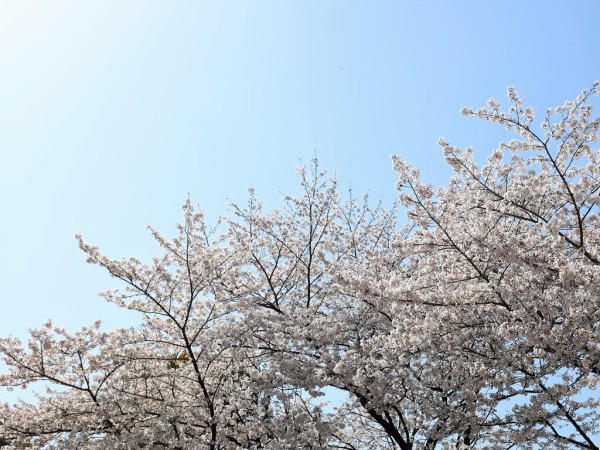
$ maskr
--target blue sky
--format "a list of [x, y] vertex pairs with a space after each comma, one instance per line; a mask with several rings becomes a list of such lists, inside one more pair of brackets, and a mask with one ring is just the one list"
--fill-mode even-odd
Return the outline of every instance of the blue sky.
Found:
[[527, 103], [542, 111], [573, 97], [600, 77], [598, 20], [600, 3], [595, 1], [249, 1], [51, 1], [4, 0], [0, 2], [0, 265], [0, 335], [21, 335], [49, 318], [72, 329], [101, 317], [109, 327], [126, 325], [132, 318], [97, 299], [96, 292], [119, 286], [97, 267], [87, 266], [73, 236], [78, 232], [113, 256], [151, 257], [157, 250], [145, 229], [146, 222], [171, 235], [188, 192], [213, 220], [227, 211], [227, 199], [244, 202], [250, 184], [274, 207], [279, 206], [279, 192], [295, 193], [297, 179], [294, 170], [300, 160], [308, 162], [316, 151], [322, 167], [336, 173], [342, 187], [351, 182], [354, 189], [391, 202], [396, 193], [389, 155], [396, 153], [420, 167], [425, 178], [442, 185], [449, 174], [436, 143], [440, 135], [460, 146], [474, 145], [482, 155], [494, 148], [500, 135], [492, 125], [459, 115], [461, 106], [481, 107], [491, 95], [503, 100], [507, 84], [515, 84]]

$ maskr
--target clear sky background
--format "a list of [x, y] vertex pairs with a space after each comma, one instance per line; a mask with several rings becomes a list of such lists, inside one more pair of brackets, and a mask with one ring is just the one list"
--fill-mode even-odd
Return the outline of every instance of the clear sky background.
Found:
[[72, 329], [101, 317], [109, 328], [129, 324], [134, 319], [95, 297], [98, 291], [120, 286], [98, 267], [87, 266], [73, 236], [79, 232], [110, 255], [148, 258], [158, 251], [145, 229], [146, 222], [172, 236], [188, 192], [213, 220], [227, 212], [227, 198], [243, 203], [250, 185], [273, 207], [280, 206], [279, 192], [297, 192], [296, 165], [317, 153], [321, 166], [335, 173], [340, 183], [391, 203], [396, 194], [389, 155], [398, 154], [420, 167], [425, 178], [441, 185], [450, 176], [436, 143], [440, 135], [460, 146], [475, 145], [483, 158], [496, 146], [500, 135], [494, 126], [458, 114], [462, 106], [482, 107], [490, 96], [504, 100], [506, 85], [513, 84], [542, 117], [543, 111], [575, 96], [600, 76], [600, 1], [492, 1], [309, 1], [186, 1], [182, 0], [54, 1], [0, 0], [0, 335], [23, 335], [49, 318]]

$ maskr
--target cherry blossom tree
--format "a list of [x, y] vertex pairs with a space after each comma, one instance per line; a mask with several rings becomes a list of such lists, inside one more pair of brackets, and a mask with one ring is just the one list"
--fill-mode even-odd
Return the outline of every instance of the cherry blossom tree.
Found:
[[[28, 343], [11, 337], [0, 339], [0, 354], [6, 366], [0, 386], [36, 390], [37, 401], [0, 406], [0, 448], [221, 449], [507, 449], [564, 448], [599, 449], [600, 403], [596, 390], [600, 375], [599, 315], [600, 239], [599, 215], [600, 153], [594, 148], [600, 120], [593, 117], [590, 96], [597, 93], [598, 83], [575, 100], [548, 111], [537, 132], [532, 109], [526, 108], [514, 88], [510, 88], [507, 112], [492, 98], [485, 109], [462, 111], [516, 132], [517, 138], [500, 144], [484, 165], [477, 164], [473, 149], [460, 150], [441, 138], [440, 145], [455, 176], [441, 189], [420, 181], [419, 172], [399, 157], [393, 157], [402, 209], [387, 209], [365, 197], [341, 196], [336, 181], [320, 170], [317, 161], [300, 169], [300, 195], [283, 197], [284, 208], [268, 211], [252, 189], [246, 205], [231, 205], [231, 216], [212, 228], [188, 199], [177, 237], [170, 240], [149, 228], [163, 253], [146, 264], [136, 259], [113, 260], [77, 236], [89, 263], [102, 267], [123, 286], [102, 294], [107, 301], [140, 314], [140, 326], [103, 332], [99, 321], [73, 333], [49, 323], [31, 331]], [[327, 406], [325, 391], [334, 388], [347, 399]]]
[[[471, 435], [476, 428], [481, 445], [527, 448], [599, 448], [599, 398], [595, 390], [599, 380], [600, 300], [597, 281], [600, 273], [599, 225], [600, 153], [592, 147], [596, 143], [600, 118], [593, 118], [589, 97], [597, 94], [598, 82], [592, 89], [548, 112], [537, 132], [532, 108], [526, 108], [513, 86], [508, 89], [510, 105], [505, 113], [494, 99], [477, 111], [465, 108], [462, 113], [505, 126], [509, 131], [516, 132], [519, 138], [501, 143], [483, 167], [475, 162], [473, 149], [460, 150], [441, 138], [440, 145], [455, 174], [448, 187], [436, 189], [419, 181], [419, 172], [395, 156], [393, 165], [399, 173], [400, 200], [407, 208], [415, 232], [397, 244], [400, 253], [408, 255], [409, 276], [392, 276], [381, 295], [420, 306], [421, 314], [408, 318], [416, 349], [432, 348], [451, 359], [455, 370], [465, 363], [473, 373], [465, 382], [479, 411], [467, 426]], [[466, 400], [460, 395], [453, 394], [455, 406]]]

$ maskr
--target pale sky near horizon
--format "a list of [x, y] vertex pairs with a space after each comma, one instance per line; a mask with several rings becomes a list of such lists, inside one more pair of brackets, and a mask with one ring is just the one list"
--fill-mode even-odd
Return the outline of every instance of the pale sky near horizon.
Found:
[[127, 325], [132, 318], [97, 298], [96, 292], [120, 286], [99, 268], [88, 266], [73, 237], [78, 232], [112, 256], [151, 257], [157, 250], [145, 228], [146, 222], [172, 236], [187, 194], [214, 219], [227, 212], [227, 198], [243, 203], [250, 185], [273, 207], [279, 206], [279, 192], [294, 193], [297, 189], [296, 166], [317, 154], [321, 167], [335, 174], [343, 189], [350, 181], [354, 189], [391, 202], [396, 194], [389, 155], [399, 154], [420, 168], [425, 178], [442, 185], [450, 176], [436, 143], [439, 135], [460, 146], [474, 145], [483, 158], [496, 146], [500, 135], [495, 127], [458, 114], [462, 106], [482, 107], [491, 95], [503, 102], [507, 85], [515, 85], [527, 103], [537, 108], [538, 114], [573, 97], [600, 77], [599, 1], [282, 1], [108, 1], [55, 1], [0, 0], [0, 307], [0, 335], [24, 336], [28, 328], [36, 327], [49, 318], [73, 330], [100, 317], [109, 327]]

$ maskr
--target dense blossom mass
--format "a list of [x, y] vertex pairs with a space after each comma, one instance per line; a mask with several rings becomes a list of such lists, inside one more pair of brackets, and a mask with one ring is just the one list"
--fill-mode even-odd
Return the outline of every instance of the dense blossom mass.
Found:
[[[207, 226], [203, 215], [187, 200], [178, 234], [172, 241], [149, 228], [164, 253], [147, 264], [134, 258], [113, 260], [77, 236], [89, 263], [103, 267], [125, 287], [102, 294], [108, 302], [140, 313], [141, 326], [102, 332], [99, 321], [72, 333], [49, 322], [32, 331], [28, 343], [10, 337], [0, 339], [0, 354], [6, 366], [0, 377], [1, 386], [26, 388], [42, 381], [46, 389], [35, 401], [0, 405], [0, 445], [7, 448], [68, 449], [440, 449], [597, 449], [600, 445], [600, 400], [597, 390], [600, 374], [600, 152], [596, 146], [600, 118], [593, 117], [590, 96], [597, 94], [598, 83], [575, 99], [547, 112], [539, 125], [511, 86], [508, 110], [491, 98], [486, 108], [461, 111], [514, 131], [515, 139], [500, 143], [483, 165], [476, 162], [473, 149], [460, 150], [442, 138], [439, 143], [455, 175], [444, 188], [420, 182], [419, 172], [399, 157], [393, 157], [400, 205], [389, 210], [364, 198], [340, 195], [336, 183], [320, 170], [316, 161], [300, 171], [301, 195], [284, 197], [284, 208], [267, 212], [252, 190], [247, 205], [232, 205], [232, 214], [218, 229]], [[325, 393], [333, 389], [341, 399], [327, 406]], [[399, 211], [406, 211], [407, 219], [398, 220]]]

